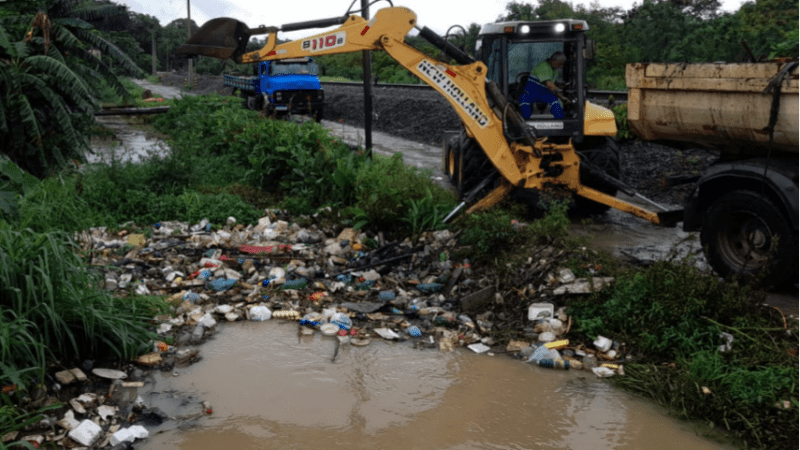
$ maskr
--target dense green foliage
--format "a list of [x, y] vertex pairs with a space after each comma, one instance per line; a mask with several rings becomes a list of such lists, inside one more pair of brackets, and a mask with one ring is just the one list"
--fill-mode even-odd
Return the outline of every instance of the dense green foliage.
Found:
[[[699, 272], [687, 261], [677, 263], [661, 261], [644, 270], [627, 273], [617, 277], [614, 287], [594, 295], [590, 299], [574, 301], [569, 310], [577, 320], [577, 331], [585, 335], [587, 341], [602, 335], [630, 345], [628, 349], [636, 358], [635, 363], [626, 364], [626, 376], [617, 380], [620, 385], [670, 406], [683, 417], [700, 419], [711, 425], [731, 430], [755, 448], [791, 448], [798, 436], [798, 376], [796, 355], [798, 330], [796, 321], [790, 321], [787, 330], [780, 314], [771, 308], [759, 306], [763, 302], [758, 293], [748, 288], [720, 282], [717, 277]], [[718, 348], [726, 342], [721, 335], [724, 331], [734, 337], [730, 350], [721, 353]], [[711, 394], [702, 393], [702, 387], [709, 389]]]
[[[362, 151], [355, 151], [330, 135], [317, 123], [309, 122], [299, 125], [292, 122], [260, 119], [256, 112], [241, 108], [237, 99], [211, 96], [200, 98], [190, 98], [179, 100], [169, 112], [154, 119], [153, 125], [173, 139], [173, 164], [183, 164], [153, 178], [170, 180], [180, 174], [186, 181], [171, 183], [176, 186], [225, 185], [240, 182], [283, 198], [282, 206], [296, 213], [312, 213], [321, 206], [345, 208], [359, 226], [394, 227], [397, 232], [413, 232], [421, 229], [429, 212], [437, 213], [440, 220], [424, 225], [434, 229], [440, 225], [444, 209], [455, 204], [453, 196], [431, 182], [430, 175], [404, 165], [400, 153], [390, 158], [375, 155], [372, 160]], [[186, 170], [197, 170], [193, 176]], [[213, 172], [213, 181], [207, 174]]]
[[71, 160], [81, 161], [88, 148], [87, 132], [94, 123], [93, 113], [102, 81], [119, 95], [128, 97], [128, 93], [106, 63], [96, 59], [89, 51], [93, 47], [109, 55], [126, 70], [137, 73], [138, 69], [132, 61], [114, 45], [101, 37], [86, 20], [105, 15], [109, 9], [91, 4], [79, 4], [73, 0], [51, 0], [20, 3], [0, 4], [0, 116], [0, 146], [2, 152], [26, 171], [40, 178], [55, 170], [65, 167]]
[[[506, 6], [506, 12], [497, 20], [547, 20], [567, 18], [584, 19], [590, 24], [587, 37], [597, 42], [597, 53], [595, 59], [589, 63], [587, 80], [594, 89], [625, 90], [624, 76], [625, 64], [635, 62], [684, 62], [745, 61], [748, 57], [740, 41], [746, 41], [757, 58], [798, 57], [798, 3], [785, 0], [758, 0], [745, 3], [737, 12], [722, 13], [716, 0], [651, 0], [640, 3], [627, 10], [617, 7], [604, 7], [599, 2], [588, 6], [559, 0], [538, 0], [533, 2], [510, 1]], [[321, 57], [326, 66], [326, 75], [348, 79], [361, 80], [362, 55], [356, 53]], [[412, 77], [405, 69], [392, 61], [385, 61], [389, 56], [382, 52], [373, 52], [373, 72], [380, 82], [403, 82]], [[467, 35], [456, 29], [452, 32], [450, 42], [473, 53], [480, 26], [473, 22], [467, 28]], [[406, 41], [430, 55], [438, 57], [439, 51], [417, 36]]]
[[77, 358], [95, 355], [114, 355], [121, 358], [130, 358], [140, 354], [143, 345], [156, 335], [147, 329], [151, 318], [160, 311], [159, 300], [146, 297], [115, 298], [97, 288], [105, 285], [101, 274], [85, 270], [74, 243], [65, 232], [58, 231], [42, 234], [30, 230], [14, 231], [3, 225], [0, 229], [0, 317], [0, 364], [4, 368], [0, 381], [24, 385], [19, 370], [35, 366], [34, 374], [41, 380], [47, 363], [52, 358]]

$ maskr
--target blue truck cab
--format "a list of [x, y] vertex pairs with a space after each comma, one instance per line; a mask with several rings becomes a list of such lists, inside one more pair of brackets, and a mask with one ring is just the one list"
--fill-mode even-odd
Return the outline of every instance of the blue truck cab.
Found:
[[225, 85], [240, 91], [246, 108], [261, 111], [270, 116], [282, 116], [288, 114], [298, 114], [309, 115], [317, 121], [321, 120], [323, 112], [324, 94], [317, 76], [318, 70], [317, 64], [311, 57], [259, 62], [257, 69], [257, 76], [249, 77], [230, 75], [225, 75]]

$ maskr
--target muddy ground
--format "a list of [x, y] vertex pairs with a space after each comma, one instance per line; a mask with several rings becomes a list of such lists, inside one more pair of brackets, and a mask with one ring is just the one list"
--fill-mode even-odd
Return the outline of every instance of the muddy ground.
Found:
[[[448, 102], [432, 90], [402, 89], [373, 86], [373, 129], [419, 143], [440, 147], [444, 131], [458, 131], [461, 127], [460, 120]], [[681, 205], [693, 185], [688, 184], [667, 189], [662, 186], [662, 179], [667, 176], [696, 174], [701, 172], [718, 157], [716, 153], [701, 149], [678, 150], [657, 144], [638, 141], [626, 141], [619, 144], [623, 180], [643, 195], [665, 205]], [[359, 127], [364, 127], [364, 107], [363, 86], [333, 86], [326, 83], [325, 88], [325, 119]], [[200, 75], [195, 89], [190, 90], [196, 94], [230, 94], [230, 88], [223, 87], [223, 77]], [[184, 86], [186, 74], [170, 74], [161, 79], [165, 86]]]

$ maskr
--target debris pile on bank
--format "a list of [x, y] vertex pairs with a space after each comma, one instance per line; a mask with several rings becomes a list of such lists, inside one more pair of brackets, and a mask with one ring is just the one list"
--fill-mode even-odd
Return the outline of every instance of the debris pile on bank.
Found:
[[[518, 268], [516, 292], [500, 292], [492, 274], [472, 267], [468, 259], [454, 261], [452, 256], [459, 250], [458, 235], [447, 230], [423, 233], [418, 241], [386, 241], [382, 233], [373, 236], [347, 228], [325, 226], [321, 216], [334, 214], [328, 208], [309, 220], [314, 223], [304, 229], [279, 211], [270, 211], [255, 225], [242, 226], [232, 216], [225, 227], [214, 231], [206, 220], [194, 225], [169, 221], [154, 225], [151, 237], [122, 230], [112, 235], [104, 226], [83, 232], [78, 238], [93, 267], [105, 272], [105, 288], [119, 295], [164, 295], [172, 313], [153, 317], [154, 330], [161, 336], [150, 352], [142, 355], [113, 381], [92, 383], [109, 390], [89, 399], [86, 393], [67, 400], [69, 408], [61, 420], [51, 417], [51, 431], [25, 438], [33, 441], [101, 448], [107, 445], [123, 445], [147, 433], [133, 427], [149, 419], [154, 424], [170, 418], [159, 411], [148, 409], [136, 392], [147, 370], [171, 371], [201, 359], [200, 344], [216, 331], [221, 322], [277, 320], [298, 321], [298, 334], [322, 333], [340, 341], [340, 345], [364, 346], [378, 340], [412, 341], [415, 348], [451, 351], [462, 345], [477, 353], [506, 353], [542, 367], [592, 370], [600, 377], [622, 372], [624, 346], [600, 338], [593, 348], [572, 344], [565, 338], [572, 324], [563, 307], [555, 307], [559, 297], [571, 293], [588, 293], [614, 281], [608, 278], [579, 279], [568, 269], [561, 267], [568, 254], [545, 244], [530, 249], [528, 263]], [[57, 376], [60, 384], [87, 379], [77, 368]], [[55, 402], [53, 398], [43, 396], [37, 400]], [[508, 330], [516, 331], [509, 340]]]

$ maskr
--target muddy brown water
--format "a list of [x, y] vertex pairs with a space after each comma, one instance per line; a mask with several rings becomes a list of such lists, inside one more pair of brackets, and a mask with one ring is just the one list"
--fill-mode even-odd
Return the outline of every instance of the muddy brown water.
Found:
[[[561, 449], [733, 449], [697, 434], [702, 426], [675, 419], [656, 406], [614, 388], [589, 372], [543, 369], [503, 355], [479, 355], [462, 348], [450, 353], [414, 348], [411, 342], [372, 341], [367, 347], [341, 346], [334, 363], [335, 338], [320, 335], [298, 336], [296, 323], [272, 321], [222, 324], [216, 336], [200, 348], [204, 359], [192, 366], [176, 369], [176, 374], [156, 372], [147, 390], [140, 392], [149, 406], [158, 406], [179, 419], [151, 429], [151, 436], [137, 447], [144, 450], [167, 449], [309, 449], [521, 449], [538, 448]], [[180, 421], [181, 416], [201, 414], [203, 400], [211, 402], [214, 413]]]

